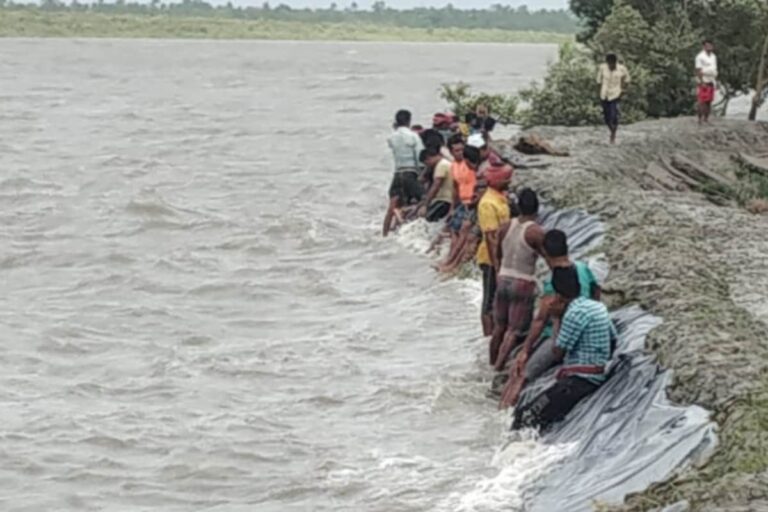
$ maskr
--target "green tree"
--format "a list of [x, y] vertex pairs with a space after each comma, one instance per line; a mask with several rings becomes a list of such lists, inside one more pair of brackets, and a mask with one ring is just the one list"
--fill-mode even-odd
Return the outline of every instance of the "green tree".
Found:
[[646, 81], [642, 86], [647, 92], [644, 111], [652, 117], [676, 116], [691, 113], [695, 100], [693, 93], [693, 58], [700, 38], [686, 17], [680, 14], [660, 19], [652, 26], [638, 11], [627, 2], [619, 0], [611, 13], [605, 20], [589, 44], [596, 54], [601, 56], [609, 52], [615, 52], [624, 60], [634, 80], [633, 89], [640, 78]]
[[441, 97], [449, 104], [453, 113], [458, 115], [462, 120], [467, 113], [475, 111], [478, 105], [483, 105], [487, 107], [492, 115], [502, 124], [510, 124], [516, 122], [517, 115], [518, 99], [513, 95], [478, 93], [480, 94], [472, 94], [470, 86], [462, 82], [453, 85], [447, 84], [443, 84], [441, 93]]
[[[599, 103], [599, 88], [596, 81], [597, 71], [591, 52], [568, 44], [561, 47], [558, 61], [550, 65], [546, 76], [542, 84], [535, 84], [520, 93], [520, 98], [528, 103], [528, 108], [520, 112], [519, 121], [526, 126], [547, 125], [581, 126], [602, 123], [602, 115]], [[635, 122], [645, 118], [646, 98], [647, 94], [645, 88], [646, 79], [644, 70], [638, 69], [631, 88], [622, 105], [622, 115], [625, 122]]]

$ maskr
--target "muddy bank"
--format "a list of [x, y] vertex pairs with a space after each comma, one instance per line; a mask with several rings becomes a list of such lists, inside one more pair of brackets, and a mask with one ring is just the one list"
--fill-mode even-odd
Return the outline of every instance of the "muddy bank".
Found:
[[629, 498], [625, 510], [650, 510], [685, 501], [692, 510], [758, 510], [768, 507], [768, 329], [764, 322], [768, 316], [768, 216], [749, 213], [741, 193], [745, 181], [738, 154], [758, 155], [768, 153], [768, 125], [719, 120], [713, 126], [701, 128], [691, 118], [647, 122], [623, 128], [618, 146], [606, 144], [607, 135], [602, 128], [567, 129], [547, 128], [534, 130], [560, 148], [570, 151], [570, 157], [540, 157], [549, 167], [517, 171], [521, 181], [539, 190], [549, 201], [561, 206], [578, 207], [600, 216], [608, 227], [602, 250], [613, 268], [606, 286], [606, 300], [613, 307], [635, 303], [666, 320], [648, 336], [647, 348], [658, 354], [661, 364], [675, 372], [668, 394], [675, 402], [700, 405], [711, 411], [720, 428], [720, 446], [707, 464]]

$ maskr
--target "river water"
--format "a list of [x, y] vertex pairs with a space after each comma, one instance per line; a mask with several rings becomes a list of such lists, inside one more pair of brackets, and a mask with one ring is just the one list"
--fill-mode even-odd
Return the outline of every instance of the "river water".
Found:
[[508, 510], [519, 506], [530, 483], [570, 449], [520, 438], [505, 447], [509, 415], [498, 413], [489, 398], [485, 345], [479, 334], [476, 281], [438, 280], [420, 251], [425, 239], [414, 234], [383, 241], [378, 233], [392, 167], [385, 141], [395, 109], [408, 106], [424, 122], [443, 105], [437, 94], [440, 83], [461, 79], [488, 91], [514, 90], [541, 76], [557, 50], [554, 46], [172, 41], [5, 40], [0, 50], [0, 230], [1, 318], [0, 435], [2, 510], [146, 510], [341, 511]]

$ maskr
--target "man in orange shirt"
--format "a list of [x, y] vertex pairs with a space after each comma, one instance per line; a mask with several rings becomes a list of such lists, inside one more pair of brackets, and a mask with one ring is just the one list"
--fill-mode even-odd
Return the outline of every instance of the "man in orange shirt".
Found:
[[[480, 163], [480, 154], [478, 149], [473, 147], [464, 147], [463, 153], [454, 152], [454, 157], [461, 157], [460, 166], [455, 161], [452, 170], [452, 177], [454, 181], [454, 211], [449, 223], [449, 228], [452, 234], [452, 244], [451, 251], [445, 261], [436, 268], [442, 272], [452, 272], [474, 258], [479, 240], [480, 233], [475, 233], [473, 228], [476, 223], [476, 206], [480, 196], [484, 191], [484, 182], [481, 186], [475, 174]], [[457, 177], [462, 182], [457, 184]], [[453, 142], [458, 143], [458, 138]]]
[[448, 146], [454, 160], [451, 167], [451, 175], [453, 182], [453, 206], [449, 222], [451, 230], [451, 247], [447, 261], [453, 260], [462, 244], [460, 243], [471, 226], [469, 215], [469, 209], [476, 184], [476, 177], [475, 172], [464, 158], [465, 144], [460, 134], [456, 134], [449, 139]]

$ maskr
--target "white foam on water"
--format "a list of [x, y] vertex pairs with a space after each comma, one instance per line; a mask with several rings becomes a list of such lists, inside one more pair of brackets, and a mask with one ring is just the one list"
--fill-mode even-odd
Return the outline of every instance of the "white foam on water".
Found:
[[[507, 442], [496, 451], [489, 465], [493, 470], [491, 475], [475, 475], [467, 477], [459, 486], [464, 491], [452, 493], [435, 509], [439, 511], [476, 512], [525, 511], [526, 500], [534, 493], [537, 481], [558, 463], [570, 455], [576, 449], [577, 443], [567, 444], [542, 444], [535, 432], [530, 430], [521, 432], [506, 432]], [[504, 419], [504, 429], [509, 427], [509, 416], [500, 414]]]
[[[531, 430], [516, 432], [509, 432], [511, 417], [508, 412], [495, 412], [489, 409], [489, 414], [496, 416], [490, 420], [496, 423], [496, 434], [499, 446], [490, 458], [486, 472], [467, 476], [455, 487], [459, 490], [451, 493], [435, 507], [435, 511], [485, 512], [505, 510], [524, 511], [527, 498], [533, 493], [536, 483], [547, 471], [574, 451], [577, 443], [548, 445], [540, 442], [538, 434]], [[403, 247], [418, 253], [425, 254], [441, 226], [429, 224], [421, 219], [401, 227], [395, 238]], [[479, 278], [452, 279], [459, 291], [473, 307], [479, 309], [482, 299], [482, 284]], [[446, 391], [444, 382], [438, 384], [434, 402]], [[441, 257], [430, 255], [436, 262]]]
[[418, 254], [426, 255], [432, 240], [440, 231], [443, 227], [443, 223], [435, 223], [431, 224], [422, 219], [419, 219], [401, 226], [398, 230], [395, 237], [398, 243], [404, 247]]

